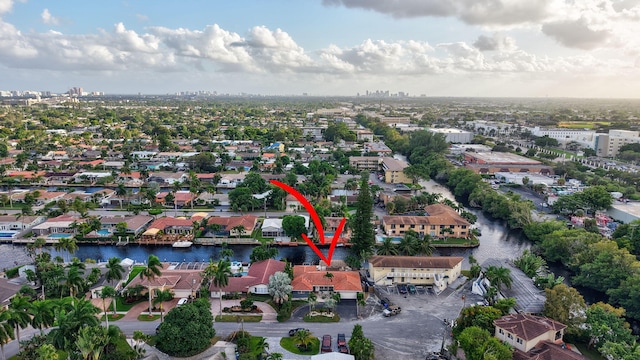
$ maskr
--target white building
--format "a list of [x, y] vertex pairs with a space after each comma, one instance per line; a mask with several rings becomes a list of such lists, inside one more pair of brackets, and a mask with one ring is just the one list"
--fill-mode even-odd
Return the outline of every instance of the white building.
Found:
[[554, 184], [556, 180], [554, 178], [538, 174], [532, 173], [524, 173], [502, 172], [496, 172], [494, 175], [496, 179], [497, 179], [505, 183], [524, 185], [522, 180], [527, 177], [529, 180], [528, 184], [531, 185], [539, 184], [543, 184], [547, 186], [550, 186]]
[[595, 149], [598, 156], [607, 157], [615, 157], [622, 146], [633, 143], [640, 143], [639, 131], [615, 130], [610, 130], [608, 134], [598, 134], [595, 144]]
[[565, 146], [571, 142], [579, 143], [583, 147], [594, 149], [596, 142], [596, 132], [592, 130], [577, 129], [545, 128], [535, 127], [529, 130], [531, 130], [532, 135], [539, 137], [547, 136], [558, 141], [560, 145]]
[[471, 132], [463, 130], [452, 128], [429, 128], [428, 131], [441, 134], [445, 136], [447, 142], [452, 143], [469, 143], [472, 141], [474, 134]]

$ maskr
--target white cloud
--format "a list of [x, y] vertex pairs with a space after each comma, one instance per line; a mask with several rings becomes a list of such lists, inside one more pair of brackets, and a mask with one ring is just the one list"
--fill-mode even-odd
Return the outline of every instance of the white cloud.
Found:
[[0, 0], [0, 14], [3, 14], [8, 12], [12, 9], [13, 5], [13, 0]]
[[512, 51], [517, 49], [517, 46], [515, 44], [515, 40], [511, 37], [498, 34], [493, 34], [492, 36], [480, 35], [473, 45], [481, 51]]
[[41, 14], [41, 18], [44, 24], [56, 26], [60, 24], [60, 19], [56, 17], [55, 17], [50, 13], [48, 9], [45, 8]]

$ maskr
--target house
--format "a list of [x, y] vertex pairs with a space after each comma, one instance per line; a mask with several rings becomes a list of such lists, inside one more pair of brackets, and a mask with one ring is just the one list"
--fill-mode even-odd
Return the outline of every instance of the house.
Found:
[[237, 187], [237, 186], [243, 182], [246, 175], [245, 173], [233, 174], [227, 173], [229, 174], [220, 174], [221, 176], [219, 183], [218, 181], [217, 187], [224, 188], [228, 188], [232, 189]]
[[117, 216], [113, 217], [102, 217], [100, 221], [102, 225], [102, 229], [108, 230], [112, 233], [116, 231], [116, 227], [118, 223], [126, 223], [126, 233], [136, 236], [143, 232], [147, 227], [153, 220], [153, 216], [139, 215], [129, 216], [121, 217]]
[[188, 179], [188, 175], [183, 172], [154, 172], [149, 175], [147, 181], [150, 182], [156, 182], [162, 184], [162, 183], [169, 184], [180, 183], [184, 182]]
[[111, 172], [79, 172], [74, 175], [74, 182], [79, 183], [85, 181], [94, 182], [100, 179], [106, 178], [112, 176]]
[[[258, 217], [251, 215], [242, 215], [244, 216], [228, 217], [212, 217], [208, 219], [207, 224], [210, 225], [216, 224], [220, 226], [220, 230], [216, 232], [217, 235], [228, 236], [250, 236], [256, 226]], [[239, 231], [239, 227], [243, 227], [243, 230]]]
[[378, 156], [349, 156], [349, 165], [359, 170], [376, 171], [379, 169], [382, 158]]
[[74, 172], [48, 172], [44, 175], [45, 183], [49, 184], [60, 183], [66, 183], [72, 180], [73, 180], [73, 178], [76, 173]]
[[[262, 237], [273, 238], [277, 241], [289, 241], [290, 239], [286, 234], [282, 226], [283, 219], [264, 219], [261, 230], [262, 232]], [[308, 231], [310, 224], [310, 220], [309, 216], [305, 215], [295, 215], [300, 216], [305, 219], [305, 227]]]
[[286, 205], [285, 211], [288, 212], [297, 212], [297, 211], [302, 209], [303, 207], [299, 200], [294, 196], [288, 193], [285, 199], [285, 207]]
[[0, 278], [0, 310], [3, 311], [7, 309], [11, 299], [20, 291], [21, 285], [14, 283], [10, 280], [5, 278]]
[[456, 257], [434, 256], [430, 257], [412, 256], [382, 256], [376, 255], [369, 258], [369, 273], [375, 284], [380, 285], [410, 284], [419, 285], [434, 286], [436, 291], [442, 291], [459, 277], [461, 272], [463, 257]]
[[[363, 290], [358, 271], [328, 271], [317, 266], [299, 265], [294, 267], [294, 278], [291, 283], [292, 287], [292, 297], [295, 299], [306, 299], [311, 291], [318, 294], [318, 300], [321, 301], [329, 297], [334, 293], [339, 293], [342, 299], [357, 299], [357, 293], [364, 291]], [[326, 276], [330, 274], [333, 276]]]
[[80, 219], [74, 216], [64, 214], [47, 220], [33, 227], [32, 230], [36, 236], [46, 235], [51, 234], [68, 233], [70, 234], [75, 233], [75, 229], [72, 228], [72, 224], [80, 222]]
[[142, 279], [137, 276], [125, 287], [128, 289], [140, 285], [144, 286], [148, 291], [149, 289], [154, 293], [160, 290], [171, 290], [174, 294], [174, 298], [184, 298], [195, 297], [197, 291], [199, 290], [202, 283], [202, 277], [200, 269], [195, 270], [183, 269], [175, 265], [167, 263], [163, 263], [163, 268], [161, 271], [161, 275], [152, 279]]
[[[177, 191], [173, 193], [174, 199], [174, 206], [182, 208], [182, 207], [189, 206], [196, 198], [196, 194], [192, 193], [189, 191], [184, 191], [180, 190], [182, 191]], [[156, 203], [164, 203], [165, 199], [169, 192], [161, 192], [156, 195]]]
[[246, 275], [239, 277], [230, 277], [227, 286], [221, 289], [217, 287], [212, 283], [209, 288], [211, 295], [211, 297], [218, 298], [222, 295], [233, 293], [254, 294], [268, 294], [268, 289], [269, 277], [277, 272], [283, 272], [285, 268], [285, 262], [271, 259], [268, 259], [251, 264]]
[[46, 216], [30, 216], [8, 215], [0, 216], [0, 231], [14, 231], [19, 232], [30, 229], [35, 226], [42, 223], [46, 220]]
[[419, 236], [444, 237], [467, 238], [471, 235], [470, 230], [470, 223], [449, 206], [442, 204], [433, 204], [425, 207], [426, 212], [425, 216], [383, 216], [381, 225], [385, 235], [397, 237], [402, 236], [409, 230], [415, 231]]
[[168, 217], [164, 217], [154, 221], [142, 235], [149, 236], [155, 236], [161, 231], [165, 234], [179, 234], [184, 235], [193, 233], [193, 220], [189, 219]]
[[120, 173], [117, 179], [116, 178], [116, 182], [125, 184], [136, 185], [140, 185], [144, 182], [140, 173], [141, 172], [131, 172], [129, 173]]
[[571, 351], [563, 340], [564, 331], [567, 326], [561, 323], [549, 318], [521, 313], [506, 315], [494, 321], [495, 329], [495, 337], [513, 347], [515, 351], [512, 359], [523, 360], [552, 359], [588, 359], [578, 353]]
[[376, 142], [365, 142], [363, 148], [364, 146], [364, 151], [367, 153], [376, 153], [381, 156], [388, 155], [390, 155], [394, 152], [383, 142], [380, 141]]

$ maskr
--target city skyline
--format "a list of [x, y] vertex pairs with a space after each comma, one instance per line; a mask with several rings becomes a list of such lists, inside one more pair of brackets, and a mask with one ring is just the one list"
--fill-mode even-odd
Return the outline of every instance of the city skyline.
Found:
[[640, 42], [635, 35], [640, 29], [640, 1], [628, 0], [585, 1], [575, 4], [560, 0], [526, 2], [507, 0], [429, 0], [421, 1], [405, 0], [344, 0], [272, 1], [244, 0], [237, 2], [156, 1], [152, 8], [138, 1], [98, 4], [75, 1], [60, 2], [0, 0], [0, 90], [47, 90], [61, 94], [74, 86], [115, 94], [169, 94], [181, 91], [214, 91], [231, 94], [244, 93], [271, 95], [351, 96], [379, 89], [413, 96], [564, 97], [638, 98], [640, 93]]

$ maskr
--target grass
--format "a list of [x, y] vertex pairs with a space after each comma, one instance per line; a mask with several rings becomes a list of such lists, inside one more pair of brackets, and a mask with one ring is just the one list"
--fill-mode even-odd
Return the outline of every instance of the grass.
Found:
[[245, 322], [260, 322], [262, 319], [262, 315], [218, 315], [214, 318], [216, 322], [238, 322], [238, 318], [242, 319]]
[[162, 316], [158, 315], [154, 315], [150, 316], [146, 313], [142, 313], [144, 314], [140, 314], [137, 319], [139, 321], [148, 321], [146, 322], [154, 321], [158, 319]]
[[307, 351], [300, 351], [294, 342], [294, 339], [290, 337], [285, 337], [281, 339], [280, 344], [284, 349], [292, 353], [300, 355], [315, 355], [319, 353], [320, 344], [320, 340], [316, 338], [312, 339], [311, 343]]
[[134, 306], [144, 301], [145, 301], [149, 300], [145, 298], [142, 298], [138, 301], [131, 303], [125, 303], [123, 297], [117, 297], [116, 300], [116, 310], [119, 311], [124, 311], [124, 312], [128, 311]]
[[435, 246], [440, 245], [476, 245], [480, 242], [476, 239], [472, 239], [454, 238], [447, 238], [442, 240], [436, 239], [432, 240], [432, 244]]
[[[116, 321], [124, 317], [126, 315], [122, 314], [108, 314], [109, 321]], [[101, 318], [101, 321], [105, 321], [105, 317], [104, 314]]]
[[334, 313], [333, 317], [322, 316], [318, 316], [312, 317], [308, 315], [304, 315], [303, 321], [313, 323], [330, 323], [337, 322], [341, 321], [339, 315]]
[[127, 286], [135, 277], [139, 275], [139, 274], [145, 267], [146, 266], [136, 265], [138, 266], [133, 266], [131, 273], [130, 273], [126, 283], [123, 286], [123, 288]]
[[249, 347], [249, 351], [247, 354], [253, 358], [258, 359], [261, 354], [262, 354], [264, 349], [259, 347], [258, 345], [264, 337], [255, 336], [250, 337]]
[[559, 122], [558, 127], [561, 128], [580, 129], [584, 128], [591, 129], [595, 128], [597, 126], [607, 126], [611, 125], [611, 122], [601, 121], [587, 121], [583, 122], [579, 121], [566, 121], [562, 122]]

